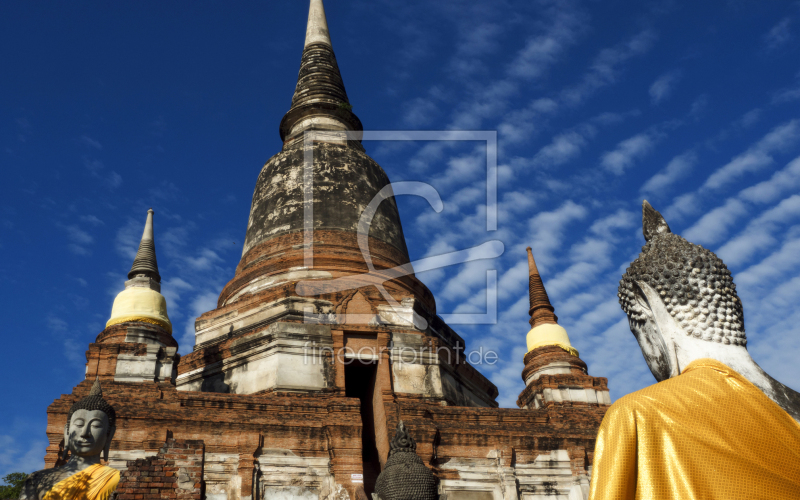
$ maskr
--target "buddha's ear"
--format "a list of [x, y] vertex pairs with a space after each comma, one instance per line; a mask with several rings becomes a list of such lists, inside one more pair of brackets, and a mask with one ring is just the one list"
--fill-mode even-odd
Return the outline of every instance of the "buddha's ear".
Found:
[[639, 281], [634, 281], [633, 286], [634, 299], [635, 299], [638, 311], [646, 317], [652, 318], [654, 315], [653, 309], [650, 302], [654, 297], [655, 291], [646, 283]]
[[111, 426], [108, 432], [107, 439], [103, 451], [103, 459], [107, 465], [111, 443], [116, 430], [116, 426]]
[[64, 427], [64, 446], [62, 451], [62, 455], [60, 458], [65, 461], [68, 459], [69, 447], [69, 420]]

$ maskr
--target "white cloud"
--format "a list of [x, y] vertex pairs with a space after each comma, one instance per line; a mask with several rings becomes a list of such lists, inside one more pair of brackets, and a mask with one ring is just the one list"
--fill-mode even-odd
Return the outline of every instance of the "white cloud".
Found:
[[681, 71], [675, 70], [664, 74], [658, 77], [649, 88], [649, 93], [653, 104], [656, 105], [669, 96], [680, 79], [681, 77]]
[[574, 44], [583, 28], [584, 18], [574, 4], [562, 2], [555, 3], [556, 9], [552, 9], [552, 18], [547, 20], [545, 32], [528, 39], [525, 45], [518, 53], [508, 69], [508, 73], [512, 76], [529, 80], [541, 77], [549, 67], [556, 63], [570, 45]]
[[736, 277], [735, 281], [739, 286], [750, 287], [754, 289], [745, 291], [751, 294], [756, 292], [761, 285], [771, 286], [780, 281], [782, 277], [788, 276], [790, 272], [795, 271], [800, 264], [800, 237], [786, 240], [779, 249], [758, 263], [739, 273]]
[[777, 104], [800, 100], [800, 86], [795, 87], [783, 89], [779, 91], [773, 96], [772, 101], [773, 104]]
[[418, 127], [429, 124], [438, 112], [438, 108], [435, 102], [429, 98], [418, 97], [405, 104], [403, 112], [403, 122], [410, 127]]
[[84, 215], [80, 217], [81, 222], [82, 221], [88, 223], [94, 226], [100, 226], [104, 225], [104, 222], [97, 217], [93, 215]]
[[186, 322], [184, 332], [179, 341], [179, 353], [186, 354], [191, 352], [195, 344], [195, 330], [194, 326], [195, 318], [208, 311], [216, 309], [217, 306], [218, 294], [212, 291], [205, 291], [195, 296], [192, 300], [189, 306], [190, 314]]
[[646, 155], [652, 148], [657, 140], [653, 133], [641, 133], [620, 142], [613, 151], [607, 152], [602, 155], [601, 164], [606, 170], [617, 175], [622, 175], [633, 163]]
[[789, 148], [800, 140], [800, 120], [795, 119], [775, 127], [758, 142], [743, 153], [735, 157], [728, 163], [711, 174], [703, 185], [703, 189], [718, 189], [734, 181], [746, 173], [757, 171], [773, 162], [772, 153]]
[[783, 193], [800, 188], [800, 156], [793, 160], [783, 169], [773, 174], [771, 178], [741, 191], [740, 198], [756, 203], [768, 203], [774, 201]]
[[790, 28], [791, 22], [790, 18], [786, 17], [780, 21], [774, 26], [763, 36], [765, 48], [768, 51], [773, 51], [778, 49], [790, 42], [793, 38]]
[[94, 239], [91, 235], [76, 225], [59, 225], [66, 233], [69, 241], [67, 248], [74, 254], [83, 256], [90, 255], [91, 253], [87, 246], [93, 243]]
[[552, 260], [552, 253], [560, 247], [566, 227], [569, 223], [584, 218], [587, 214], [586, 208], [568, 200], [557, 209], [549, 212], [541, 212], [528, 221], [528, 227], [531, 234], [529, 236], [538, 264], [546, 267], [548, 262]]
[[515, 265], [503, 273], [498, 280], [498, 299], [503, 300], [524, 295], [524, 291], [528, 282], [529, 271], [528, 270], [528, 264], [526, 259], [518, 259]]
[[675, 157], [667, 164], [665, 168], [652, 177], [642, 186], [641, 191], [644, 195], [646, 193], [659, 195], [660, 194], [679, 180], [687, 175], [697, 163], [697, 156], [695, 152], [691, 150]]
[[626, 229], [635, 226], [637, 221], [637, 213], [623, 209], [618, 209], [615, 213], [597, 220], [590, 226], [590, 231], [595, 234], [601, 236], [609, 237], [613, 230], [620, 229]]
[[141, 239], [144, 224], [140, 221], [129, 218], [125, 224], [117, 230], [115, 241], [115, 248], [118, 254], [122, 256], [127, 261], [132, 262], [136, 255]]
[[[480, 260], [467, 263], [463, 265], [455, 276], [448, 280], [443, 289], [439, 294], [440, 300], [445, 299], [450, 302], [454, 302], [458, 299], [469, 296], [476, 287], [485, 288], [486, 282], [486, 270], [495, 268], [496, 264], [487, 260]], [[456, 311], [459, 312], [467, 312], [465, 311]], [[486, 292], [482, 292], [484, 296]]]
[[95, 149], [100, 150], [102, 149], [102, 146], [100, 142], [92, 138], [87, 135], [83, 135], [80, 139], [83, 144], [87, 146]]
[[576, 131], [568, 131], [554, 137], [551, 143], [544, 147], [534, 156], [533, 161], [534, 165], [547, 167], [560, 165], [578, 157], [582, 148], [586, 146], [587, 140], [582, 134]]
[[185, 257], [185, 262], [192, 268], [199, 271], [206, 271], [210, 269], [214, 266], [222, 262], [222, 260], [216, 252], [208, 248], [203, 248], [199, 250], [197, 257]]
[[663, 215], [667, 220], [682, 219], [684, 216], [694, 214], [699, 211], [700, 203], [700, 196], [696, 193], [687, 193], [679, 196], [674, 199], [672, 204], [665, 210], [661, 211]]
[[498, 126], [498, 137], [506, 143], [511, 144], [520, 142], [531, 136], [537, 129], [537, 127], [541, 127], [545, 117], [554, 114], [558, 108], [558, 104], [555, 100], [548, 98], [537, 98], [521, 109], [513, 110], [506, 114], [503, 120]]
[[712, 210], [707, 213], [691, 227], [684, 231], [682, 235], [688, 240], [698, 244], [711, 244], [716, 242], [725, 237], [730, 227], [740, 218], [748, 214], [748, 206], [738, 199], [734, 198], [729, 198], [724, 205]]
[[0, 435], [0, 478], [13, 472], [21, 472], [30, 473], [44, 468], [44, 454], [47, 443], [43, 440], [36, 439], [30, 441], [24, 445], [19, 443], [20, 436]]
[[753, 256], [756, 252], [773, 246], [776, 242], [776, 235], [783, 225], [800, 218], [800, 195], [795, 195], [783, 200], [776, 206], [764, 212], [750, 221], [745, 229], [734, 238], [721, 247], [717, 253], [728, 265], [739, 265]]
[[612, 48], [603, 49], [594, 60], [590, 68], [578, 85], [562, 91], [561, 96], [564, 101], [572, 105], [577, 105], [598, 89], [616, 82], [621, 71], [620, 67], [631, 58], [642, 55], [649, 51], [656, 39], [656, 35], [651, 29], [645, 29], [627, 41]]

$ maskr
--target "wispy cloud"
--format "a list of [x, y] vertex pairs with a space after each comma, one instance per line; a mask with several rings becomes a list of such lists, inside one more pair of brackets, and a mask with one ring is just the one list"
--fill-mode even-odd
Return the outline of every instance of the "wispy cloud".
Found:
[[756, 203], [768, 203], [777, 200], [783, 193], [800, 188], [800, 156], [793, 160], [784, 168], [774, 173], [770, 179], [760, 182], [741, 191], [740, 198]]
[[142, 221], [138, 221], [134, 219], [129, 218], [124, 225], [117, 230], [115, 241], [115, 248], [118, 254], [122, 256], [127, 261], [132, 262], [136, 255], [142, 235], [144, 225]]
[[563, 91], [561, 95], [564, 101], [572, 105], [576, 105], [601, 88], [616, 82], [621, 73], [623, 64], [633, 58], [647, 53], [657, 38], [656, 33], [650, 29], [645, 29], [637, 34], [627, 41], [612, 48], [603, 49], [594, 60], [589, 70], [584, 76], [580, 83]]
[[778, 151], [784, 150], [798, 143], [800, 139], [800, 120], [795, 119], [780, 125], [776, 127], [755, 144], [710, 175], [702, 187], [706, 189], [718, 189], [732, 182], [747, 173], [757, 171], [773, 162], [772, 154]]
[[652, 177], [642, 186], [641, 191], [644, 194], [651, 194], [660, 195], [662, 193], [688, 174], [697, 163], [697, 155], [692, 149], [677, 156], [670, 160], [666, 167]]
[[616, 175], [621, 175], [637, 161], [645, 156], [653, 147], [660, 137], [660, 135], [653, 132], [644, 132], [633, 136], [620, 142], [614, 150], [604, 153], [601, 158], [601, 166], [610, 172]]
[[538, 79], [563, 56], [569, 46], [575, 44], [581, 33], [585, 28], [586, 18], [581, 12], [578, 5], [571, 2], [554, 2], [547, 19], [544, 31], [528, 39], [525, 45], [518, 53], [508, 68], [508, 73], [512, 76], [527, 80]]
[[43, 450], [46, 448], [47, 444], [44, 440], [36, 439], [23, 444], [20, 436], [4, 435], [0, 435], [0, 478], [13, 472], [18, 472], [31, 473], [44, 467]]
[[780, 90], [773, 95], [772, 102], [774, 104], [778, 104], [800, 100], [800, 84], [793, 87], [784, 88]]
[[793, 37], [791, 30], [792, 19], [788, 17], [784, 18], [771, 28], [763, 37], [763, 41], [765, 49], [770, 52], [780, 48], [792, 41]]
[[553, 211], [541, 212], [529, 220], [528, 224], [532, 249], [536, 252], [537, 260], [544, 268], [554, 260], [553, 253], [560, 247], [566, 228], [571, 222], [582, 219], [587, 215], [587, 209], [569, 200]]
[[702, 217], [692, 226], [683, 232], [683, 236], [690, 241], [700, 244], [711, 244], [717, 242], [726, 236], [728, 231], [738, 219], [748, 213], [748, 206], [737, 198], [731, 198], [723, 205], [708, 212]]
[[83, 144], [91, 148], [98, 150], [102, 150], [102, 146], [100, 142], [92, 138], [87, 135], [83, 135], [80, 139]]
[[729, 265], [740, 265], [748, 260], [758, 251], [772, 247], [777, 243], [777, 233], [787, 225], [800, 220], [800, 195], [793, 195], [781, 201], [778, 205], [765, 211], [758, 216], [750, 220], [745, 229], [734, 238], [725, 243], [717, 252]]
[[673, 70], [658, 77], [649, 88], [652, 104], [657, 105], [669, 96], [680, 79], [682, 75], [679, 70]]
[[67, 246], [71, 252], [77, 255], [86, 256], [92, 254], [88, 246], [94, 242], [94, 238], [88, 233], [77, 225], [72, 224], [70, 225], [60, 225], [61, 229], [65, 231], [67, 235], [69, 243]]

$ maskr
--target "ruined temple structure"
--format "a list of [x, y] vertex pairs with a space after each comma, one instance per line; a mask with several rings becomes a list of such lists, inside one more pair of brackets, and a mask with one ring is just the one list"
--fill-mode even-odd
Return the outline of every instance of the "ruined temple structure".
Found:
[[[192, 353], [180, 357], [160, 287], [152, 211], [148, 214], [142, 241], [124, 289], [114, 302], [111, 318], [87, 351], [86, 380], [48, 407], [46, 465], [56, 465], [63, 442], [63, 428], [70, 404], [87, 394], [96, 376], [102, 381], [105, 398], [117, 408], [117, 428], [108, 463], [125, 471], [121, 500], [135, 500], [137, 491], [150, 489], [145, 498], [164, 498], [159, 489], [212, 500], [257, 500], [273, 498], [336, 499], [369, 498], [389, 457], [394, 431], [401, 419], [416, 442], [416, 454], [436, 478], [438, 491], [452, 500], [586, 498], [596, 433], [609, 401], [606, 379], [591, 377], [557, 320], [530, 252], [531, 329], [522, 374], [526, 384], [515, 409], [497, 408], [497, 387], [466, 361], [464, 340], [437, 316], [434, 296], [412, 271], [398, 211], [385, 172], [365, 151], [358, 138], [363, 126], [351, 109], [333, 51], [321, 0], [312, 0], [297, 86], [289, 109], [279, 125], [283, 148], [265, 164], [256, 182], [242, 257], [231, 280], [221, 291], [216, 308], [196, 318], [196, 344]], [[370, 213], [371, 225], [358, 225], [364, 210], [378, 194], [384, 200]]]

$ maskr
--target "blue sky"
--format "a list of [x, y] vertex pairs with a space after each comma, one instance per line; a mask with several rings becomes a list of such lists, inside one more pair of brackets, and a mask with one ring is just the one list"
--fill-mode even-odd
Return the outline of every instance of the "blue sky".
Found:
[[[774, 377], [799, 390], [800, 295], [800, 5], [796, 2], [708, 2], [444, 0], [437, 1], [327, 0], [326, 8], [334, 47], [353, 109], [368, 130], [498, 130], [499, 147], [498, 231], [485, 232], [485, 150], [477, 143], [365, 143], [392, 180], [428, 181], [440, 192], [446, 208], [436, 215], [424, 201], [408, 197], [398, 201], [412, 259], [500, 239], [505, 247], [502, 257], [419, 274], [435, 294], [440, 313], [484, 311], [487, 269], [497, 269], [500, 305], [497, 325], [454, 325], [472, 348], [495, 349], [502, 359], [496, 365], [478, 367], [500, 388], [500, 405], [511, 407], [520, 391], [527, 319], [525, 246], [531, 245], [560, 320], [593, 375], [607, 377], [614, 398], [654, 383], [615, 297], [618, 279], [642, 246], [640, 207], [644, 197], [663, 213], [674, 231], [719, 253], [733, 272], [743, 302], [750, 354]], [[3, 286], [4, 406], [0, 413], [0, 474], [43, 467], [47, 405], [82, 380], [87, 346], [102, 329], [136, 250], [147, 208], [156, 209], [156, 243], [165, 294], [182, 352], [191, 351], [193, 318], [212, 307], [240, 258], [253, 188], [261, 165], [281, 148], [277, 125], [289, 106], [296, 81], [305, 30], [307, 2], [0, 2], [0, 169], [0, 280]]]

